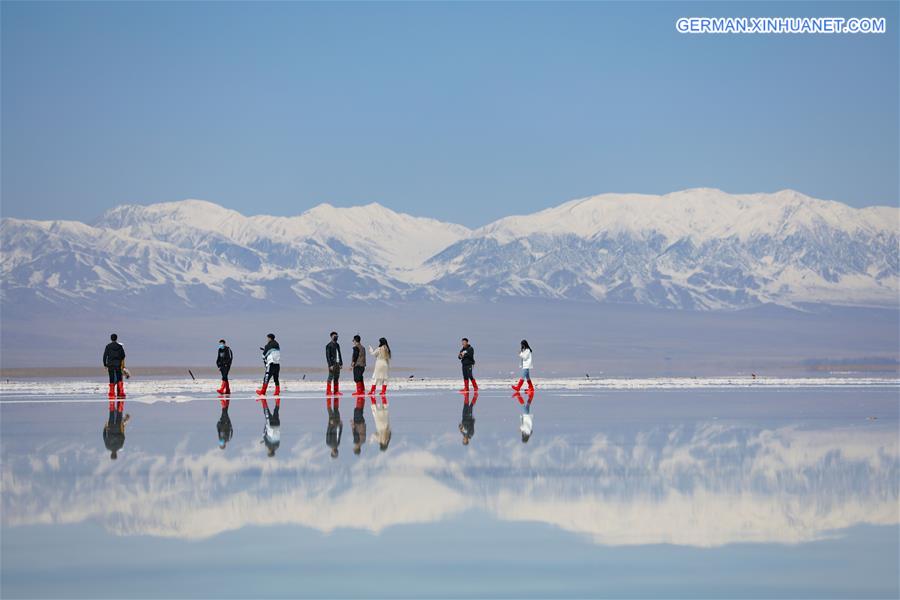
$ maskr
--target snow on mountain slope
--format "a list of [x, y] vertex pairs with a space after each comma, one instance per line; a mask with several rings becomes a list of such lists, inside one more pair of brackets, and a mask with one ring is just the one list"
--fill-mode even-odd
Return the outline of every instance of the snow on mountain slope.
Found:
[[187, 200], [146, 206], [124, 206], [115, 208], [102, 215], [96, 225], [126, 231], [131, 235], [145, 239], [164, 239], [188, 248], [210, 243], [231, 243], [250, 248], [269, 248], [273, 244], [292, 246], [299, 244], [313, 243], [348, 256], [355, 253], [365, 257], [364, 265], [372, 259], [389, 270], [402, 270], [416, 267], [433, 254], [470, 233], [468, 229], [462, 226], [395, 212], [376, 203], [358, 207], [342, 208], [321, 204], [295, 217], [281, 217], [261, 215], [247, 217], [235, 211], [202, 200]]
[[896, 306], [898, 302], [898, 237], [900, 226], [897, 208], [879, 207], [856, 209], [837, 202], [817, 200], [790, 190], [769, 194], [733, 195], [714, 189], [692, 189], [660, 196], [629, 194], [607, 194], [572, 201], [529, 215], [503, 218], [480, 229], [429, 259], [427, 265], [438, 275], [431, 283], [445, 294], [470, 294], [473, 290], [483, 297], [534, 296], [642, 303], [666, 307], [705, 309], [734, 308], [769, 302], [786, 305], [808, 302]]
[[672, 193], [661, 196], [637, 194], [606, 194], [574, 200], [530, 215], [505, 217], [475, 231], [473, 235], [490, 237], [503, 242], [535, 234], [572, 234], [586, 239], [601, 234], [610, 236], [625, 232], [660, 235], [668, 239], [689, 238], [695, 243], [717, 238], [736, 237], [743, 241], [759, 235], [789, 234], [802, 229], [820, 226], [850, 233], [892, 230], [895, 234], [900, 226], [897, 209], [887, 207], [856, 209], [838, 202], [817, 200], [792, 190], [785, 190], [772, 194], [731, 195], [717, 189], [697, 188]]
[[172, 307], [246, 307], [259, 302], [286, 305], [338, 298], [368, 300], [435, 299], [454, 301], [508, 297], [537, 297], [637, 303], [692, 309], [731, 309], [771, 303], [789, 306], [809, 302], [897, 307], [898, 302], [900, 211], [892, 207], [853, 208], [837, 202], [817, 200], [789, 190], [770, 194], [730, 195], [718, 190], [694, 189], [664, 195], [608, 194], [572, 201], [530, 215], [506, 217], [474, 231], [461, 226], [394, 212], [376, 203], [344, 209], [322, 204], [294, 217], [246, 216], [210, 202], [195, 200], [113, 208], [91, 225], [74, 222], [3, 219], [0, 225], [0, 272], [3, 276], [2, 301], [7, 308], [37, 301], [75, 305], [135, 307], [163, 312]]

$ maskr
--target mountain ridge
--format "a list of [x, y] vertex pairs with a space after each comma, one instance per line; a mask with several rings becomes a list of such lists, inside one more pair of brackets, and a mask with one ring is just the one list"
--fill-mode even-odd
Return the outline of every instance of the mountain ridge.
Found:
[[744, 308], [769, 303], [789, 307], [804, 303], [895, 307], [898, 303], [900, 209], [884, 206], [857, 208], [787, 190], [766, 194], [731, 194], [712, 188], [695, 188], [662, 195], [610, 193], [575, 199], [530, 214], [507, 216], [475, 229], [395, 211], [375, 202], [349, 208], [322, 203], [294, 216], [246, 215], [205, 200], [190, 199], [146, 205], [122, 205], [108, 210], [90, 224], [73, 221], [41, 221], [3, 218], [0, 222], [2, 301], [5, 306], [38, 301], [76, 307], [85, 303], [151, 307], [181, 302], [188, 307], [240, 303], [309, 304], [336, 298], [365, 301], [424, 300], [459, 302], [521, 296], [646, 304], [659, 307], [708, 310]]

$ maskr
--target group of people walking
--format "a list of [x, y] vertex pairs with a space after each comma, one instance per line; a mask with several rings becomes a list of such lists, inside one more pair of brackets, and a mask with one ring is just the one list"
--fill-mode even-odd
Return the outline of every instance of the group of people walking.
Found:
[[[386, 338], [380, 337], [377, 347], [368, 346], [368, 354], [376, 358], [368, 393], [373, 396], [379, 387], [381, 395], [386, 394], [392, 356], [391, 348]], [[325, 347], [325, 360], [327, 369], [326, 396], [341, 396], [340, 379], [344, 363], [338, 333], [333, 331], [329, 333], [330, 340]], [[261, 348], [265, 370], [262, 387], [256, 390], [257, 395], [266, 396], [270, 380], [274, 385], [274, 395], [280, 395], [280, 346], [271, 332], [265, 346]], [[367, 365], [367, 353], [357, 333], [352, 339], [351, 367], [355, 388], [353, 395], [365, 395], [365, 372]], [[462, 366], [463, 387], [460, 392], [475, 391], [479, 389], [474, 373], [475, 351], [468, 338], [462, 338], [458, 358]], [[534, 389], [530, 374], [533, 364], [532, 351], [528, 342], [522, 339], [519, 355], [521, 374], [517, 384], [510, 386], [518, 393], [526, 381], [530, 391]], [[222, 375], [222, 383], [218, 393], [230, 393], [228, 374], [233, 358], [232, 350], [220, 339], [216, 363]]]
[[[123, 375], [127, 378], [129, 374], [125, 366], [125, 349], [118, 341], [118, 335], [113, 332], [103, 354], [103, 364], [109, 372], [109, 399], [125, 399]], [[270, 383], [274, 386], [274, 396], [280, 396], [280, 366], [281, 358], [280, 345], [274, 333], [268, 333], [264, 347], [260, 348], [265, 369], [261, 387], [255, 391], [258, 396], [266, 396]], [[391, 348], [386, 338], [380, 337], [377, 347], [368, 346], [368, 354], [375, 358], [375, 362], [368, 393], [373, 396], [379, 387], [382, 396], [386, 394], [392, 357]], [[327, 369], [326, 396], [341, 396], [340, 378], [344, 363], [338, 332], [332, 331], [329, 335], [330, 339], [325, 348], [325, 358]], [[353, 395], [362, 396], [366, 394], [364, 377], [367, 365], [367, 353], [359, 334], [353, 336], [353, 346], [350, 365], [355, 386]], [[478, 391], [478, 384], [474, 374], [475, 350], [468, 338], [462, 338], [461, 347], [457, 356], [462, 368], [463, 386], [460, 392]], [[229, 374], [234, 358], [233, 352], [224, 339], [219, 339], [216, 363], [221, 375], [221, 383], [217, 393], [227, 395], [231, 393]], [[518, 393], [526, 382], [528, 391], [535, 390], [530, 375], [533, 364], [532, 350], [527, 340], [522, 339], [520, 345], [519, 359], [521, 375], [517, 383], [510, 387]]]
[[[109, 416], [103, 427], [103, 441], [113, 461], [124, 445], [126, 424], [130, 416], [123, 413], [125, 394], [123, 376], [129, 376], [125, 366], [125, 351], [116, 334], [111, 334], [109, 344], [104, 348], [103, 363], [109, 373]], [[274, 456], [280, 445], [280, 346], [274, 334], [270, 333], [264, 346], [260, 348], [265, 369], [262, 386], [257, 391], [264, 418], [263, 443], [269, 457]], [[369, 391], [380, 451], [386, 451], [392, 438], [386, 393], [392, 354], [387, 339], [381, 337], [377, 348], [368, 347], [368, 354], [376, 358]], [[325, 358], [328, 371], [326, 383], [326, 403], [328, 418], [325, 440], [333, 458], [337, 458], [343, 427], [339, 411], [340, 381], [343, 359], [338, 333], [333, 331], [325, 348]], [[464, 401], [461, 421], [459, 427], [463, 444], [467, 446], [475, 433], [474, 409], [478, 399], [478, 384], [474, 375], [475, 351], [468, 339], [463, 337], [458, 355], [462, 368]], [[350, 364], [355, 384], [356, 405], [354, 409], [353, 428], [354, 454], [359, 454], [366, 435], [366, 425], [363, 413], [365, 390], [364, 376], [367, 364], [367, 353], [359, 335], [354, 335]], [[216, 364], [221, 374], [220, 396], [221, 412], [216, 426], [219, 447], [224, 450], [234, 433], [229, 411], [231, 392], [229, 374], [234, 358], [233, 353], [225, 339], [219, 339]], [[512, 389], [523, 411], [520, 426], [523, 444], [530, 438], [533, 424], [530, 408], [535, 391], [529, 374], [533, 365], [532, 352], [527, 340], [522, 340], [519, 353], [521, 376]], [[274, 387], [274, 407], [270, 408], [266, 395], [270, 382]], [[519, 392], [527, 380], [527, 403]], [[376, 401], [375, 392], [380, 385], [380, 403]], [[474, 395], [470, 398], [470, 386]]]

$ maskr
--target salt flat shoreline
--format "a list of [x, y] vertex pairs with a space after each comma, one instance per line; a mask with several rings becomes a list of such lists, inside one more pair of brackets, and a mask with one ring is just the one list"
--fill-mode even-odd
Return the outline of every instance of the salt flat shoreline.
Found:
[[[844, 388], [900, 388], [900, 378], [892, 377], [753, 377], [741, 375], [728, 377], [580, 378], [559, 378], [535, 379], [536, 391], [662, 390]], [[0, 397], [32, 396], [53, 397], [104, 394], [108, 390], [103, 376], [92, 379], [29, 379], [0, 381]], [[220, 380], [212, 378], [133, 378], [125, 383], [129, 399], [139, 400], [141, 396], [176, 395], [215, 395]], [[450, 378], [391, 379], [387, 393], [402, 392], [458, 390], [462, 380]], [[284, 378], [281, 387], [282, 397], [291, 394], [324, 394], [325, 382], [317, 379], [300, 380]], [[260, 382], [258, 378], [231, 378], [232, 397], [253, 395]], [[511, 378], [479, 378], [479, 387], [482, 392], [510, 392]], [[350, 396], [353, 389], [353, 382], [349, 378], [342, 381], [346, 396]]]

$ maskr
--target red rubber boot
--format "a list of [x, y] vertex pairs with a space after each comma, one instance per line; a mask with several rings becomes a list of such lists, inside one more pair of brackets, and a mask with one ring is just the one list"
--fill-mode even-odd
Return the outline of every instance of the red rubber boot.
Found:
[[256, 394], [261, 396], [265, 396], [266, 394], [267, 387], [268, 383], [264, 383], [261, 388], [256, 390]]
[[230, 386], [230, 382], [226, 380], [225, 385], [225, 394], [231, 395], [229, 394], [231, 393]]
[[327, 383], [326, 394], [326, 396], [333, 396], [331, 380], [330, 382], [330, 379]]
[[116, 397], [116, 388], [115, 384], [111, 383], [109, 385], [108, 398], [111, 399], [115, 399]]
[[529, 378], [528, 383], [528, 391], [529, 393], [533, 393], [535, 388], [531, 380]]
[[126, 398], [126, 396], [124, 388], [124, 384], [123, 380], [118, 382], [117, 391], [117, 398], [121, 398], [122, 399]]
[[473, 389], [474, 391], [478, 391], [479, 388], [478, 387], [477, 381], [473, 378], [471, 380]]
[[381, 388], [381, 394], [383, 397], [386, 393], [386, 391], [387, 387], [386, 384], [383, 384]]
[[339, 381], [335, 379], [334, 386], [334, 395], [337, 396], [341, 396], [344, 394], [343, 393], [339, 391]]
[[280, 385], [276, 385], [274, 390], [274, 394], [275, 396], [279, 396], [280, 394]]
[[221, 383], [220, 387], [217, 389], [217, 393], [220, 394], [225, 394], [226, 384], [225, 380], [222, 380]]
[[524, 380], [523, 379], [519, 379], [517, 384], [511, 386], [511, 387], [515, 392], [519, 392], [521, 389], [524, 382]]
[[375, 393], [376, 385], [374, 384], [372, 384], [370, 389], [369, 392], [370, 395], [374, 395]]
[[468, 393], [469, 391], [469, 380], [464, 380], [464, 388], [457, 390], [461, 393]]

